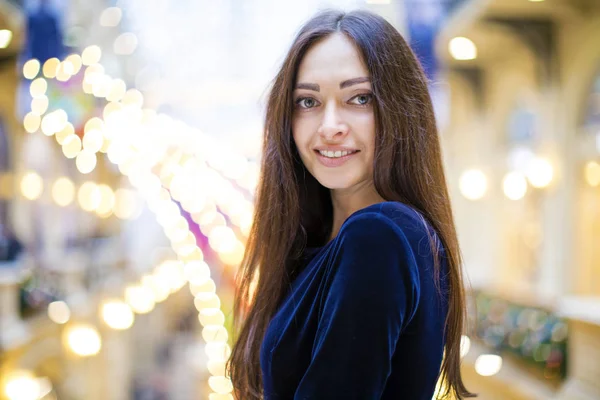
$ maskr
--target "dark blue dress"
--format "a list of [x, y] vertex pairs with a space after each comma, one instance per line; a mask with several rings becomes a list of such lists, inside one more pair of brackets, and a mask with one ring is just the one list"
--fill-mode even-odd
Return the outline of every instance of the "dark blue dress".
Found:
[[271, 321], [262, 343], [260, 355], [265, 400], [286, 399], [373, 399], [432, 400], [442, 359], [444, 340], [443, 330], [447, 309], [446, 263], [442, 256], [441, 295], [434, 285], [433, 257], [427, 231], [434, 232], [415, 209], [397, 202], [383, 202], [357, 211], [344, 222], [336, 238], [320, 249], [308, 249], [306, 265], [291, 285], [290, 291]]

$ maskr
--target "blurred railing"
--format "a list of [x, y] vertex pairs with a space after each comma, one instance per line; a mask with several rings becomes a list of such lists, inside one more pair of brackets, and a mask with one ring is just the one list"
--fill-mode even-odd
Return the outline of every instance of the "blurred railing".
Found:
[[567, 356], [568, 322], [557, 315], [552, 311], [544, 308], [521, 305], [481, 291], [476, 291], [471, 294], [469, 310], [470, 328], [469, 337], [480, 342], [493, 353], [503, 356], [509, 356], [541, 379], [557, 383], [563, 381], [567, 375]]

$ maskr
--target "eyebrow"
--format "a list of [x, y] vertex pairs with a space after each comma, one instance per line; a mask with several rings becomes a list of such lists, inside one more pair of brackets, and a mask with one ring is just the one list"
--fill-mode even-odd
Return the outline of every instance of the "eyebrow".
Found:
[[[340, 90], [348, 87], [354, 85], [366, 82], [370, 82], [370, 77], [360, 77], [347, 80], [340, 83]], [[309, 83], [299, 83], [296, 85], [296, 89], [304, 89], [319, 92], [321, 87], [317, 84]]]

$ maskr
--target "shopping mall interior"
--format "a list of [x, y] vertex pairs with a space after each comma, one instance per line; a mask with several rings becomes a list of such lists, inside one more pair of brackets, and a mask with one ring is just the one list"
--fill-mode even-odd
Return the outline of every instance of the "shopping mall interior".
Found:
[[462, 372], [467, 388], [484, 400], [600, 400], [600, 1], [594, 0], [187, 0], [0, 0], [0, 400], [86, 400], [233, 399], [233, 387], [225, 368], [232, 349], [235, 277], [253, 221], [253, 200], [260, 173], [264, 109], [269, 86], [299, 26], [320, 8], [367, 9], [384, 17], [409, 40], [428, 77], [439, 130], [447, 181], [464, 263], [468, 318], [461, 344]]

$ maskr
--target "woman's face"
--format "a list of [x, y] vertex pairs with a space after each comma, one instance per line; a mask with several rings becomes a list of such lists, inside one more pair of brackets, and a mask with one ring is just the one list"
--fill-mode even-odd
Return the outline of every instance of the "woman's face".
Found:
[[313, 176], [325, 187], [344, 191], [357, 189], [372, 182], [375, 129], [373, 102], [369, 72], [363, 63], [354, 44], [343, 34], [335, 33], [322, 40], [309, 49], [300, 63], [294, 90], [293, 137], [304, 165]]

